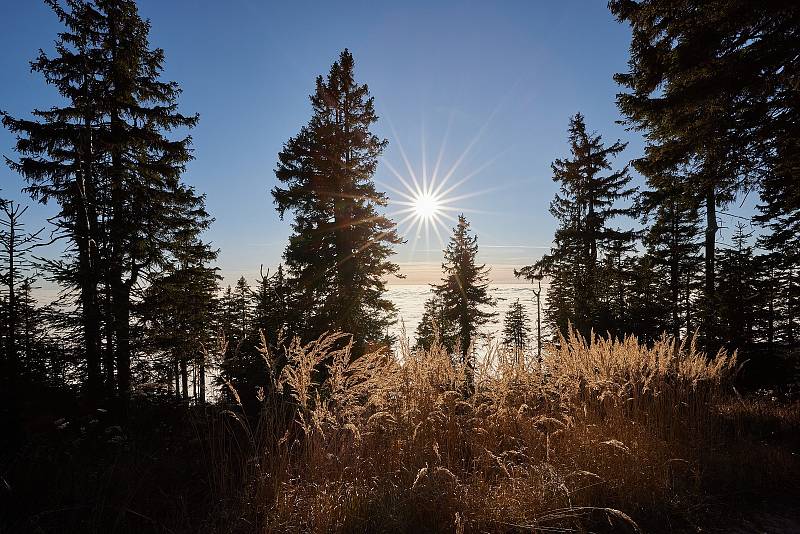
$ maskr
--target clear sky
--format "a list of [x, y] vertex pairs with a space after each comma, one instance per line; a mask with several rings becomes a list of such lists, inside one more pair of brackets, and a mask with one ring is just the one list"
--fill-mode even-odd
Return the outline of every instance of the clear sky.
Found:
[[[289, 233], [289, 222], [278, 219], [269, 192], [276, 182], [273, 171], [280, 146], [308, 121], [315, 76], [325, 73], [345, 46], [354, 54], [358, 80], [369, 85], [380, 119], [375, 131], [390, 142], [375, 179], [393, 200], [400, 197], [387, 188], [403, 188], [388, 167], [409, 175], [399, 147], [404, 149], [412, 169], [421, 177], [424, 159], [429, 177], [441, 151], [440, 177], [460, 161], [448, 183], [463, 181], [450, 196], [472, 195], [453, 203], [463, 208], [479, 238], [482, 260], [493, 266], [495, 282], [512, 281], [511, 269], [534, 261], [550, 244], [556, 223], [546, 209], [557, 188], [550, 178], [550, 161], [566, 154], [566, 130], [569, 116], [581, 110], [590, 129], [600, 132], [609, 143], [619, 138], [631, 143], [618, 161], [620, 165], [642, 153], [642, 139], [618, 126], [613, 73], [626, 69], [630, 30], [614, 21], [603, 2], [465, 1], [270, 2], [257, 0], [139, 0], [140, 12], [152, 22], [151, 44], [166, 50], [165, 78], [177, 81], [184, 91], [180, 101], [182, 111], [200, 113], [200, 125], [192, 131], [196, 159], [189, 166], [185, 179], [207, 195], [208, 209], [217, 218], [208, 237], [221, 251], [219, 262], [227, 283], [242, 274], [252, 279], [261, 265], [276, 266]], [[50, 50], [60, 26], [54, 14], [39, 0], [3, 0], [0, 4], [0, 19], [6, 21], [0, 37], [0, 108], [16, 116], [57, 103], [55, 92], [27, 67], [39, 48]], [[434, 233], [430, 240], [412, 233], [395, 257], [411, 283], [437, 280], [442, 248]], [[19, 193], [23, 180], [4, 166], [0, 170], [2, 195], [32, 203]], [[28, 225], [39, 227], [51, 208], [31, 207]], [[0, 154], [13, 157], [13, 137], [0, 130]]]

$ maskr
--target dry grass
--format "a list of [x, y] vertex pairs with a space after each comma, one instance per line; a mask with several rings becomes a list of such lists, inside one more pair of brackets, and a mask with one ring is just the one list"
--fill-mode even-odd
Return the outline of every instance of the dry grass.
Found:
[[[246, 480], [241, 530], [335, 532], [339, 531], [540, 532], [665, 530], [688, 528], [723, 510], [720, 503], [731, 503], [737, 491], [755, 491], [790, 478], [798, 463], [788, 451], [755, 444], [742, 421], [758, 415], [733, 394], [732, 382], [736, 369], [736, 357], [722, 352], [709, 359], [690, 343], [679, 344], [665, 337], [649, 349], [635, 341], [584, 340], [575, 335], [547, 348], [543, 364], [491, 345], [475, 371], [476, 393], [464, 396], [465, 371], [438, 344], [428, 351], [414, 351], [402, 343], [395, 356], [379, 351], [353, 359], [346, 335], [334, 334], [305, 345], [293, 341], [280, 356], [261, 350], [273, 374], [268, 391], [258, 394], [264, 405], [259, 417], [245, 415], [241, 406], [226, 415], [236, 429], [238, 456], [220, 445], [211, 445], [209, 462], [221, 470], [212, 484], [218, 491], [232, 480]], [[757, 468], [747, 466], [755, 446], [763, 456]], [[243, 459], [232, 476], [230, 461], [235, 456]], [[278, 361], [289, 362], [278, 371]]]
[[794, 531], [800, 528], [797, 481], [800, 477], [800, 402], [787, 391], [739, 396], [732, 384], [740, 364], [724, 352], [708, 359], [689, 343], [680, 346], [665, 338], [651, 348], [632, 341], [566, 339], [547, 349], [543, 365], [494, 345], [479, 354], [474, 394], [465, 395], [467, 371], [438, 346], [425, 353], [400, 345], [393, 356], [379, 351], [353, 359], [348, 336], [334, 334], [308, 344], [290, 343], [277, 354], [262, 349], [266, 371], [260, 392], [228, 389], [229, 404], [193, 405], [154, 395], [136, 396], [130, 419], [122, 428], [106, 410], [84, 409], [68, 391], [34, 394], [16, 445], [0, 444], [0, 514], [1, 532], [569, 532]]

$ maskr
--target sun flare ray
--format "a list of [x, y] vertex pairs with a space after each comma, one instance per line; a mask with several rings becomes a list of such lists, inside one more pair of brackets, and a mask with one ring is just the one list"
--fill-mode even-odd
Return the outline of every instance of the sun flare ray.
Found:
[[464, 184], [496, 162], [506, 150], [502, 150], [478, 165], [470, 168], [462, 168], [475, 147], [482, 138], [497, 110], [495, 110], [471, 138], [463, 149], [453, 154], [454, 158], [445, 164], [446, 145], [450, 136], [453, 119], [452, 112], [438, 150], [430, 150], [425, 124], [421, 126], [419, 159], [416, 168], [390, 121], [389, 126], [400, 161], [393, 164], [385, 157], [381, 159], [388, 171], [398, 181], [389, 183], [375, 180], [393, 195], [389, 202], [394, 207], [391, 214], [401, 219], [394, 225], [398, 232], [406, 236], [412, 258], [423, 245], [418, 244], [424, 241], [425, 252], [431, 252], [431, 241], [435, 238], [443, 248], [447, 237], [451, 230], [450, 225], [456, 222], [458, 213], [475, 211], [459, 205], [460, 201], [482, 195], [497, 188], [471, 192], [458, 191]]

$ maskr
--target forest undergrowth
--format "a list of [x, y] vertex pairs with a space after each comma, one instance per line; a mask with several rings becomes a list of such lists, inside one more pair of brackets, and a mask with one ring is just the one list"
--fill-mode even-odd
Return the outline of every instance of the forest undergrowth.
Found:
[[[280, 356], [262, 347], [261, 354], [272, 373], [269, 385], [258, 394], [263, 406], [257, 418], [241, 404], [226, 414], [238, 427], [238, 451], [211, 446], [212, 464], [229, 468], [232, 455], [244, 462], [236, 471], [248, 481], [239, 515], [263, 531], [550, 532], [562, 529], [624, 531], [693, 530], [729, 515], [735, 507], [788, 491], [799, 472], [793, 444], [778, 443], [780, 436], [789, 440], [799, 427], [798, 402], [781, 407], [773, 400], [742, 398], [734, 388], [737, 358], [723, 351], [709, 358], [688, 341], [680, 343], [666, 337], [649, 348], [630, 338], [624, 340], [584, 339], [576, 334], [546, 348], [542, 361], [492, 344], [474, 368], [452, 363], [450, 354], [437, 343], [429, 350], [414, 350], [401, 344], [396, 358], [379, 351], [354, 359], [345, 335], [331, 335], [306, 345], [294, 342]], [[293, 418], [282, 407], [287, 397], [296, 410]], [[232, 475], [220, 471], [218, 483]]]
[[414, 350], [401, 343], [393, 356], [382, 350], [354, 358], [349, 336], [332, 333], [306, 345], [296, 341], [275, 352], [263, 339], [260, 350], [266, 378], [253, 397], [229, 384], [219, 402], [199, 407], [143, 395], [126, 425], [105, 419], [104, 411], [49, 421], [27, 429], [25, 446], [3, 456], [5, 501], [11, 505], [0, 517], [0, 525], [12, 532], [399, 532], [603, 532], [718, 531], [783, 499], [790, 503], [800, 468], [798, 457], [799, 401], [737, 393], [734, 380], [741, 362], [723, 351], [709, 358], [690, 341], [679, 343], [666, 337], [648, 348], [634, 340], [587, 340], [575, 335], [545, 348], [542, 361], [491, 343], [474, 368], [455, 363], [439, 343], [428, 350]]

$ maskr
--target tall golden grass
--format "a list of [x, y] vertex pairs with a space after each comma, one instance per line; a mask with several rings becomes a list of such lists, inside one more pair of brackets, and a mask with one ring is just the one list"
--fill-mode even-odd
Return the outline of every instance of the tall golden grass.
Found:
[[[209, 446], [209, 462], [221, 468], [211, 485], [227, 496], [226, 479], [247, 481], [239, 513], [259, 531], [372, 532], [500, 532], [523, 531], [560, 532], [564, 529], [635, 532], [688, 527], [714, 507], [716, 486], [752, 488], [785, 470], [790, 461], [778, 450], [756, 470], [744, 466], [750, 446], [730, 418], [736, 357], [721, 351], [711, 358], [698, 351], [693, 341], [678, 342], [665, 336], [650, 348], [633, 340], [584, 339], [574, 333], [547, 347], [542, 362], [491, 343], [477, 359], [474, 394], [465, 395], [466, 366], [453, 362], [449, 353], [437, 342], [428, 350], [414, 350], [402, 342], [393, 355], [381, 349], [354, 359], [347, 335], [333, 333], [305, 345], [295, 340], [276, 355], [262, 342], [261, 352], [271, 372], [267, 389], [260, 391], [261, 414], [246, 414], [241, 402], [225, 415], [237, 440]], [[231, 447], [236, 448], [242, 465], [230, 467]]]

